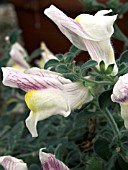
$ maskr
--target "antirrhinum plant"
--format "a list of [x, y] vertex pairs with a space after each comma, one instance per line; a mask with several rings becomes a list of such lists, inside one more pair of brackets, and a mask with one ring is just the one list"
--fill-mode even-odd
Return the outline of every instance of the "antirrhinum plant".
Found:
[[[124, 170], [128, 169], [128, 129], [128, 117], [127, 113], [128, 109], [128, 65], [128, 51], [124, 51], [116, 61], [115, 57], [114, 50], [111, 44], [111, 37], [114, 32], [113, 25], [118, 15], [108, 15], [113, 10], [103, 10], [99, 11], [94, 15], [82, 14], [73, 19], [69, 17], [56, 7], [52, 5], [44, 11], [45, 15], [55, 22], [61, 31], [73, 44], [67, 53], [54, 55], [43, 42], [41, 49], [36, 50], [29, 56], [26, 51], [18, 42], [17, 44], [18, 32], [13, 32], [8, 38], [5, 48], [7, 56], [1, 59], [1, 63], [3, 75], [2, 81], [5, 86], [1, 85], [1, 91], [2, 107], [0, 119], [0, 159], [1, 169], [10, 170], [66, 170]], [[82, 50], [87, 51], [90, 55], [90, 60], [84, 63], [76, 63], [75, 58]], [[41, 62], [39, 60], [33, 66], [33, 61], [41, 53]], [[20, 109], [19, 104], [22, 104], [22, 112]], [[7, 62], [11, 59], [14, 62]], [[39, 62], [40, 69], [37, 67]]]

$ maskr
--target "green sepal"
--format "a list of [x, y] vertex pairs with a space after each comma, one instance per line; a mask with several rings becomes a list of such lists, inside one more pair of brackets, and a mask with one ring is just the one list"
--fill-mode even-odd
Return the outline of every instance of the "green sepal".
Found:
[[102, 73], [105, 73], [105, 64], [103, 60], [102, 60], [99, 65], [100, 69], [101, 74]]
[[111, 74], [113, 70], [114, 66], [114, 64], [110, 64], [107, 68], [105, 72], [105, 74]]

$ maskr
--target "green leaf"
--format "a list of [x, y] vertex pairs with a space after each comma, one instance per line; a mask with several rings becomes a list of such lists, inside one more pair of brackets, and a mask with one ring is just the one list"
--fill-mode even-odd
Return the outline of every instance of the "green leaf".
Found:
[[40, 54], [44, 51], [41, 49], [37, 49], [35, 50], [31, 53], [31, 54], [29, 58], [30, 60], [34, 59], [40, 55], [42, 55]]
[[100, 69], [101, 74], [102, 73], [105, 73], [105, 64], [103, 60], [102, 60], [99, 65]]
[[76, 81], [77, 79], [77, 77], [72, 73], [63, 73], [63, 76], [66, 78], [71, 80], [72, 81]]
[[59, 63], [59, 61], [54, 59], [49, 60], [44, 66], [44, 69], [48, 69], [50, 67], [56, 67]]
[[87, 69], [95, 67], [98, 63], [94, 60], [89, 60], [81, 66], [81, 69], [87, 70]]
[[60, 60], [62, 60], [64, 57], [64, 55], [62, 54], [57, 54], [56, 57]]
[[63, 160], [64, 153], [66, 153], [66, 147], [68, 144], [68, 137], [64, 137], [62, 141], [62, 143], [59, 143], [56, 148], [54, 152], [54, 155], [56, 155], [56, 158], [60, 159], [58, 160]]
[[74, 60], [75, 56], [73, 53], [69, 52], [65, 54], [64, 57], [65, 62], [68, 63], [72, 62]]
[[9, 143], [8, 144], [10, 149], [13, 150], [15, 148], [19, 141], [22, 135], [24, 128], [24, 123], [21, 121], [17, 123], [12, 129], [8, 137], [8, 141]]
[[76, 47], [77, 46], [72, 45], [69, 50], [69, 52], [73, 53], [75, 56], [79, 54], [81, 51], [81, 50]]
[[128, 50], [127, 50], [123, 52], [122, 52], [120, 56], [120, 63], [124, 63], [122, 62], [127, 63], [128, 61]]
[[109, 145], [109, 141], [107, 139], [100, 136], [96, 141], [94, 144], [94, 150], [97, 154], [98, 155], [103, 159], [107, 161], [109, 160], [112, 155], [111, 151], [110, 153]]
[[61, 64], [56, 67], [56, 71], [60, 73], [67, 73], [68, 71], [67, 66], [65, 64]]
[[20, 34], [21, 34], [22, 31], [19, 29], [16, 30], [9, 35], [10, 39], [9, 39], [11, 44], [13, 45], [13, 44], [17, 42], [18, 39]]
[[104, 168], [103, 167], [103, 163], [102, 159], [99, 158], [95, 156], [96, 157], [92, 157], [87, 161], [87, 165], [86, 170], [103, 170]]
[[92, 115], [93, 117], [95, 113], [93, 112], [88, 111], [86, 108], [84, 109], [81, 111], [80, 111], [76, 114], [74, 123], [77, 128], [83, 126], [87, 126], [87, 124], [86, 124], [88, 120], [88, 118], [92, 117]]
[[128, 3], [124, 3], [121, 8], [119, 14], [120, 15], [121, 15], [125, 14], [128, 10]]
[[128, 40], [127, 38], [117, 25], [118, 24], [114, 24], [114, 31], [115, 29], [113, 36], [118, 39], [124, 42], [127, 42]]
[[4, 125], [4, 129], [3, 127], [2, 131], [0, 131], [0, 138], [9, 131], [11, 127], [7, 125]]
[[111, 101], [112, 88], [111, 90], [105, 91], [100, 95], [98, 99], [100, 108], [104, 110], [105, 108], [111, 106], [109, 105], [113, 104], [112, 99]]
[[16, 106], [18, 104], [17, 101], [16, 101], [9, 103], [7, 107], [7, 111], [12, 111]]
[[3, 166], [1, 164], [0, 166], [0, 170], [4, 170]]
[[6, 66], [7, 63], [9, 59], [7, 58], [1, 58], [0, 61], [0, 67]]
[[84, 5], [86, 10], [91, 11], [92, 11], [92, 8], [94, 11], [98, 11], [104, 9], [105, 9], [105, 5], [102, 3], [97, 2], [97, 0], [92, 0], [94, 1], [90, 0], [82, 0], [83, 4]]
[[110, 64], [107, 68], [105, 72], [107, 74], [111, 74], [113, 70], [114, 66], [114, 64]]
[[113, 9], [113, 11], [115, 11], [119, 10], [119, 9], [121, 6], [122, 4], [118, 1], [120, 0], [108, 0], [107, 2], [107, 6], [109, 9]]
[[120, 165], [121, 169], [122, 170], [127, 170], [128, 168], [128, 163], [123, 160], [122, 157], [118, 157], [118, 164]]
[[29, 168], [29, 170], [41, 170], [41, 168], [36, 164], [32, 164]]
[[128, 67], [126, 63], [121, 63], [118, 69], [118, 75], [121, 75], [126, 73], [128, 69]]

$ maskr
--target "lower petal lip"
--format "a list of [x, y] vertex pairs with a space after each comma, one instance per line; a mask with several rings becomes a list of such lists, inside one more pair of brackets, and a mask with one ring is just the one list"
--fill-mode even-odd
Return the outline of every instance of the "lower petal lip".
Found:
[[112, 101], [114, 102], [121, 103], [125, 103], [128, 99], [128, 97], [126, 96], [122, 97], [124, 98], [120, 98], [116, 97], [113, 93], [111, 96]]

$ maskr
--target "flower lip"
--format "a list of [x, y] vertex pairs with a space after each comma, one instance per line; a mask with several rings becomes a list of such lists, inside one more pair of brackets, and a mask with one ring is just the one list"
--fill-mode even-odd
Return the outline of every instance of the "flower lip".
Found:
[[111, 97], [111, 98], [113, 102], [124, 103], [128, 101], [128, 96], [124, 96], [123, 98], [120, 97], [119, 99], [116, 95], [112, 94]]

